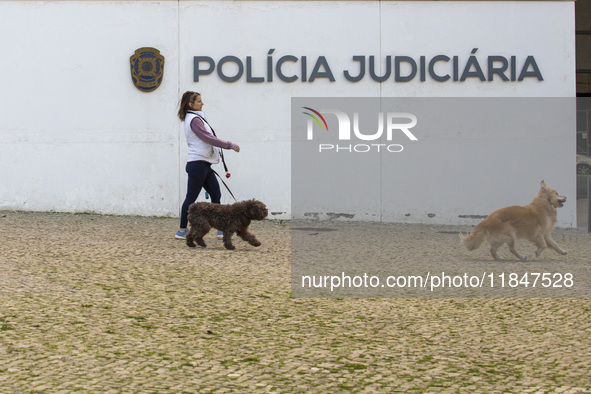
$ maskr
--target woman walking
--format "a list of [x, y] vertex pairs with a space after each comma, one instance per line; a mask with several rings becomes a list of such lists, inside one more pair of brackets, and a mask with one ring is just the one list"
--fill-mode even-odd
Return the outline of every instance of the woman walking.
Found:
[[[211, 165], [219, 163], [220, 159], [220, 149], [231, 149], [239, 153], [240, 147], [232, 142], [221, 140], [215, 136], [202, 111], [203, 103], [200, 93], [187, 91], [182, 96], [178, 114], [180, 120], [184, 122], [184, 130], [187, 143], [189, 148], [186, 169], [188, 176], [187, 193], [180, 212], [180, 228], [174, 236], [178, 239], [185, 239], [188, 232], [187, 226], [188, 222], [187, 216], [189, 204], [195, 202], [202, 188], [210, 195], [212, 203], [220, 204], [221, 194], [219, 184]], [[219, 230], [218, 238], [222, 237]]]

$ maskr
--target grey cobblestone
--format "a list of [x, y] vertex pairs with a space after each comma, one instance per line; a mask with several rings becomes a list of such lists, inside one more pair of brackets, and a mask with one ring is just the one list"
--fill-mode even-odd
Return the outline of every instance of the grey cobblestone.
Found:
[[[255, 222], [252, 228], [264, 245], [257, 249], [237, 240], [237, 250], [229, 253], [211, 233], [208, 249], [191, 249], [172, 238], [177, 224], [176, 219], [44, 213], [0, 212], [0, 393], [139, 392], [364, 392], [555, 392], [578, 393], [591, 391], [591, 302], [587, 299], [291, 299], [290, 294], [290, 228], [277, 221]], [[570, 259], [584, 259], [591, 255], [590, 236], [576, 231], [559, 230], [556, 239], [579, 251]], [[429, 246], [458, 255], [463, 253], [456, 237], [434, 231]], [[398, 235], [412, 244], [412, 231]], [[481, 250], [473, 258], [487, 259], [486, 250]], [[407, 253], [424, 254], [414, 246]]]

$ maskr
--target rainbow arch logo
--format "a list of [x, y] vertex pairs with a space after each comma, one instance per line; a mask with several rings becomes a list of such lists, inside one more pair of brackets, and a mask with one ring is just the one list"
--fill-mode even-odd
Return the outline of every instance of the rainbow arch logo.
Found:
[[[317, 111], [309, 107], [301, 107], [307, 110], [312, 112], [314, 114], [312, 114], [308, 112], [301, 112], [304, 114], [309, 116], [315, 120], [318, 124], [320, 126], [321, 130], [325, 128], [322, 125], [323, 122], [327, 132], [328, 128], [327, 123], [323, 116]], [[320, 120], [323, 120], [321, 124]]]

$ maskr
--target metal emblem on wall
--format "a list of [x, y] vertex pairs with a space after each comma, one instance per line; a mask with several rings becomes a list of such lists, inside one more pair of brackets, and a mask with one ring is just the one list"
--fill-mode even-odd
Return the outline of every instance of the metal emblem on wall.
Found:
[[150, 92], [158, 88], [162, 82], [163, 78], [164, 58], [157, 49], [149, 47], [144, 47], [136, 50], [134, 54], [130, 58], [132, 83], [140, 90], [146, 92]]

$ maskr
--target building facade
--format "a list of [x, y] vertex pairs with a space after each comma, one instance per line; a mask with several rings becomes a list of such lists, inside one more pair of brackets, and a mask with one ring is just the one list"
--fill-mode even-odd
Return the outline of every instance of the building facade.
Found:
[[[399, 165], [418, 175], [399, 178], [401, 189], [412, 191], [400, 212], [395, 204], [384, 204], [386, 189], [372, 192], [382, 196], [373, 203], [380, 220], [457, 224], [474, 222], [471, 218], [506, 205], [529, 203], [542, 179], [574, 201], [576, 193], [574, 99], [576, 95], [575, 1], [78, 1], [0, 1], [0, 42], [3, 54], [0, 64], [0, 186], [0, 209], [176, 216], [184, 196], [186, 148], [181, 122], [175, 116], [181, 94], [188, 89], [202, 93], [206, 115], [220, 138], [240, 144], [241, 153], [229, 152], [225, 155], [232, 176], [226, 181], [238, 199], [258, 198], [266, 202], [274, 218], [291, 218], [291, 188], [307, 186], [292, 183], [292, 98], [346, 97], [351, 98], [551, 98], [567, 104], [556, 114], [557, 130], [539, 136], [532, 128], [494, 142], [494, 150], [461, 151], [458, 139], [443, 134], [418, 136], [420, 142], [439, 146], [427, 158]], [[559, 226], [576, 226], [576, 208], [569, 204], [560, 211]], [[470, 171], [470, 160], [490, 160], [498, 158], [485, 174]], [[491, 143], [483, 135], [474, 135], [485, 145]], [[142, 47], [158, 50], [142, 56]], [[222, 202], [233, 202], [225, 190]], [[445, 189], [445, 199], [432, 193]], [[509, 144], [516, 144], [506, 152], [498, 150]], [[465, 198], [458, 206], [447, 204]], [[466, 173], [452, 173], [465, 167]]]

